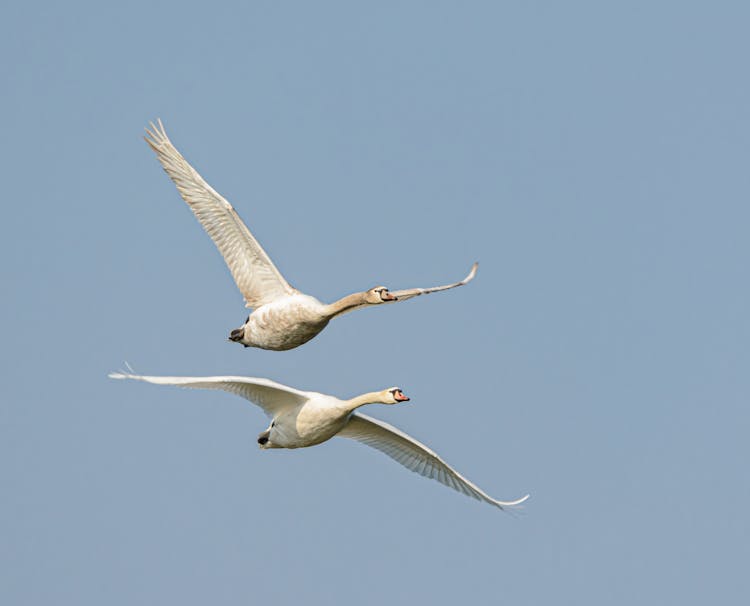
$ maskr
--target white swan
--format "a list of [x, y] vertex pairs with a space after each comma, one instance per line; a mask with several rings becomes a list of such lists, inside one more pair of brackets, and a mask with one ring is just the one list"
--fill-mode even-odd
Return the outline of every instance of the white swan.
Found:
[[231, 331], [229, 339], [245, 346], [273, 350], [288, 350], [302, 345], [320, 333], [332, 318], [347, 312], [368, 306], [407, 300], [414, 297], [461, 286], [473, 279], [477, 268], [476, 262], [465, 279], [452, 284], [428, 288], [415, 288], [391, 292], [382, 286], [347, 296], [331, 304], [324, 304], [290, 286], [229, 203], [203, 180], [171, 143], [161, 122], [152, 123], [145, 139], [155, 152], [165, 171], [175, 184], [180, 194], [214, 242], [227, 264], [234, 279], [246, 302], [246, 307], [255, 308], [242, 327]]
[[298, 448], [312, 446], [326, 441], [335, 436], [351, 438], [381, 451], [409, 469], [426, 477], [434, 479], [459, 492], [502, 509], [517, 506], [526, 500], [529, 495], [513, 501], [495, 500], [448, 465], [431, 449], [387, 423], [353, 412], [365, 404], [380, 403], [390, 405], [409, 401], [400, 388], [394, 387], [378, 392], [367, 393], [348, 400], [342, 400], [329, 395], [298, 390], [267, 379], [235, 376], [193, 377], [165, 377], [143, 376], [127, 373], [113, 373], [108, 376], [115, 379], [132, 379], [157, 384], [226, 391], [243, 397], [259, 406], [272, 420], [270, 426], [257, 437], [261, 449], [278, 448]]

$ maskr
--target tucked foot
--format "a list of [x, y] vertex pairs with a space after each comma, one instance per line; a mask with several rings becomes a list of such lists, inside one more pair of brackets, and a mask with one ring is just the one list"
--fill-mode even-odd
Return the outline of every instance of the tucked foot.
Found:
[[235, 342], [241, 342], [244, 337], [244, 327], [232, 330], [229, 337], [229, 340]]
[[266, 445], [268, 443], [270, 434], [270, 429], [265, 431], [260, 434], [259, 435], [257, 439], [258, 444], [262, 447]]

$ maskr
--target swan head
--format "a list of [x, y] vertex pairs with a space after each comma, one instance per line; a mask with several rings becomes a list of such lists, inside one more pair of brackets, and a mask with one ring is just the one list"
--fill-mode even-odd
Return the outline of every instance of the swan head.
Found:
[[377, 286], [372, 288], [365, 293], [365, 299], [368, 304], [378, 304], [396, 301], [399, 299], [390, 293], [388, 288], [384, 286]]
[[392, 405], [403, 402], [407, 402], [411, 399], [405, 395], [402, 390], [398, 387], [394, 386], [381, 392], [382, 399], [380, 403]]

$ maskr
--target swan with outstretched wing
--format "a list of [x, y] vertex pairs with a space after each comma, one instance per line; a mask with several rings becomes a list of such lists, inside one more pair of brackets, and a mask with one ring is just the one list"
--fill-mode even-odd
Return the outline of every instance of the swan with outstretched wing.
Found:
[[229, 339], [245, 346], [273, 350], [289, 350], [304, 344], [322, 331], [333, 318], [356, 309], [407, 300], [419, 296], [462, 286], [474, 278], [477, 268], [476, 262], [462, 281], [442, 286], [391, 291], [383, 285], [349, 295], [331, 304], [326, 304], [293, 288], [284, 278], [228, 201], [215, 191], [185, 159], [169, 140], [161, 121], [148, 127], [145, 139], [156, 154], [165, 171], [175, 184], [180, 194], [215, 244], [225, 261], [248, 307], [254, 309], [241, 327], [231, 331]]
[[493, 498], [446, 463], [431, 449], [400, 430], [382, 421], [353, 412], [365, 404], [378, 404], [393, 405], [410, 400], [399, 387], [393, 387], [377, 392], [369, 392], [347, 400], [342, 400], [333, 396], [291, 388], [267, 379], [235, 376], [189, 377], [167, 377], [145, 376], [128, 373], [111, 373], [110, 377], [116, 379], [132, 379], [162, 385], [173, 385], [191, 388], [221, 390], [238, 395], [258, 405], [271, 419], [271, 424], [256, 438], [260, 448], [301, 448], [319, 444], [337, 436], [353, 439], [381, 451], [410, 470], [437, 481], [463, 494], [503, 509], [513, 508], [524, 502], [529, 495], [513, 501], [501, 501]]

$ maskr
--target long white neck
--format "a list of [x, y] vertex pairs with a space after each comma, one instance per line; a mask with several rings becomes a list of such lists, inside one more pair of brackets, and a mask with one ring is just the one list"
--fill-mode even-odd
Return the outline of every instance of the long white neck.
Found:
[[353, 398], [347, 401], [347, 407], [351, 412], [364, 405], [376, 403], [383, 403], [382, 400], [383, 397], [381, 392], [369, 392]]
[[367, 304], [365, 299], [367, 292], [359, 292], [348, 295], [342, 298], [337, 301], [326, 306], [325, 313], [330, 319], [358, 308]]

